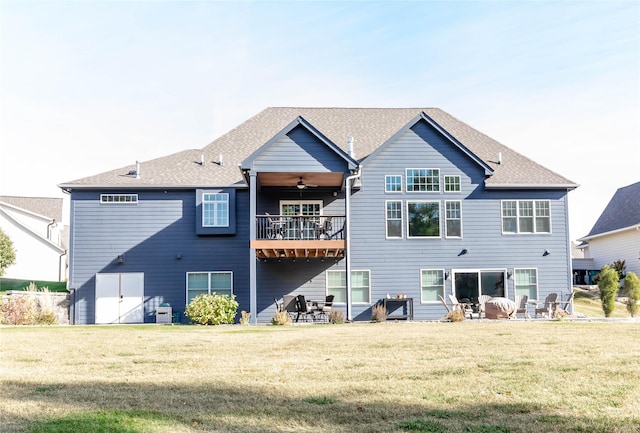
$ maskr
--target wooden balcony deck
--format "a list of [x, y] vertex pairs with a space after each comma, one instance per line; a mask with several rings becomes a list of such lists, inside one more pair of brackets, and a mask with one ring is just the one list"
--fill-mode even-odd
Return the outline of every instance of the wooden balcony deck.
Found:
[[256, 240], [251, 241], [251, 247], [256, 249], [256, 255], [257, 259], [330, 258], [338, 259], [344, 257], [346, 244], [344, 237], [344, 227], [345, 217], [340, 215], [298, 216], [274, 215], [261, 215], [256, 217], [257, 228], [256, 233]]

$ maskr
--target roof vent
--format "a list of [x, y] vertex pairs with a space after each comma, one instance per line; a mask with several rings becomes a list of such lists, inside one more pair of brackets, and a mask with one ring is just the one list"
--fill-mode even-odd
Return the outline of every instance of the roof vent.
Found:
[[138, 179], [140, 178], [140, 165], [139, 161], [136, 161], [135, 166], [135, 178]]
[[503, 164], [502, 155], [502, 154], [500, 151], [498, 154], [498, 164], [501, 165]]
[[353, 148], [353, 142], [354, 140], [352, 136], [350, 136], [347, 138], [348, 148], [348, 154], [351, 158], [355, 158]]
[[204, 154], [201, 154], [200, 159], [200, 165], [203, 166], [205, 165], [205, 161]]
[[221, 154], [219, 154], [218, 165], [221, 166], [223, 165], [223, 155]]

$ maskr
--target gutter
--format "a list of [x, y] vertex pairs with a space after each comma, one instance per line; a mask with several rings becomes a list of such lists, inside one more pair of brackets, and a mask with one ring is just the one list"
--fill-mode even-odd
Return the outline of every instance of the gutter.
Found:
[[351, 254], [350, 220], [350, 207], [351, 185], [351, 181], [361, 177], [361, 171], [359, 167], [354, 175], [348, 176], [345, 180], [346, 193], [345, 200], [345, 216], [346, 214], [345, 227], [346, 235], [345, 240], [346, 244], [345, 248], [346, 254], [345, 253], [346, 265], [346, 299], [347, 321], [353, 321], [352, 312], [351, 287], [351, 262], [350, 258]]

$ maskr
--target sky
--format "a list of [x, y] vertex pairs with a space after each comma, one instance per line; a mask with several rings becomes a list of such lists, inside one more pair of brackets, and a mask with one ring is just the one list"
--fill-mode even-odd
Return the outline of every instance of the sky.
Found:
[[383, 107], [438, 107], [511, 148], [580, 185], [569, 194], [570, 239], [586, 236], [617, 189], [640, 181], [640, 1], [280, 1], [0, 1], [0, 195], [65, 197], [58, 184], [188, 149], [201, 148], [265, 108], [278, 106]]

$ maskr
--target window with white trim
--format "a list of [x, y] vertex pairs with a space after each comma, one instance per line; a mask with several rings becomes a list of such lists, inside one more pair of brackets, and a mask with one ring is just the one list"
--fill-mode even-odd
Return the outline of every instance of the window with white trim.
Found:
[[431, 192], [440, 192], [439, 169], [406, 169], [406, 175], [407, 191], [410, 192], [422, 191]]
[[203, 193], [202, 202], [202, 219], [204, 227], [227, 227], [229, 224], [229, 193]]
[[385, 175], [385, 192], [402, 192], [402, 175]]
[[[370, 304], [370, 271], [366, 270], [351, 270], [351, 302], [355, 304]], [[334, 295], [334, 303], [346, 303], [346, 271], [335, 270], [337, 271], [326, 271], [327, 295]]]
[[448, 175], [444, 176], [444, 191], [447, 192], [460, 192], [461, 190], [461, 177], [458, 175]]
[[502, 233], [551, 233], [550, 201], [546, 200], [538, 201], [538, 200], [506, 200], [501, 203], [502, 225]]
[[402, 238], [402, 201], [386, 201], [386, 238]]
[[515, 296], [522, 295], [527, 295], [530, 300], [538, 300], [537, 272], [537, 269], [533, 268], [529, 269], [514, 269], [515, 292]]
[[187, 299], [187, 304], [189, 304], [196, 296], [204, 294], [233, 295], [232, 276], [232, 272], [228, 271], [216, 272], [188, 272], [186, 275]]
[[446, 222], [445, 227], [445, 237], [462, 237], [461, 207], [461, 201], [445, 201], [445, 218]]
[[407, 217], [408, 237], [440, 237], [440, 202], [436, 201], [407, 201]]
[[421, 285], [421, 303], [434, 302], [439, 302], [439, 296], [444, 298], [444, 270], [422, 269], [420, 277]]
[[100, 204], [138, 204], [138, 194], [100, 194]]

